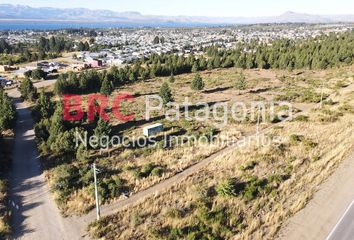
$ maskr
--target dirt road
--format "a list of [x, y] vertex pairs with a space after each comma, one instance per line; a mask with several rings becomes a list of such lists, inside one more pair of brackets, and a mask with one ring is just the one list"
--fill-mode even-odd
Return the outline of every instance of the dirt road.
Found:
[[15, 90], [11, 90], [8, 95], [15, 98], [15, 104], [18, 115], [17, 123], [15, 127], [15, 137], [13, 153], [12, 166], [9, 176], [10, 188], [10, 205], [12, 212], [11, 224], [13, 232], [13, 239], [30, 239], [28, 240], [49, 239], [62, 240], [82, 239], [82, 235], [85, 226], [83, 222], [72, 219], [64, 219], [57, 208], [46, 184], [41, 168], [39, 160], [39, 155], [36, 146], [31, 112], [27, 105], [17, 98], [20, 94]]

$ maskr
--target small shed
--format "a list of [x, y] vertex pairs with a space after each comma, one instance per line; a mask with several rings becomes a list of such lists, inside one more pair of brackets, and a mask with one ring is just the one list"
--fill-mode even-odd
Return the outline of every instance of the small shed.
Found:
[[102, 61], [103, 60], [93, 59], [90, 63], [91, 67], [94, 68], [98, 68], [103, 66]]
[[150, 125], [143, 128], [143, 132], [146, 137], [148, 137], [152, 135], [156, 134], [163, 131], [163, 124], [159, 123], [151, 125]]

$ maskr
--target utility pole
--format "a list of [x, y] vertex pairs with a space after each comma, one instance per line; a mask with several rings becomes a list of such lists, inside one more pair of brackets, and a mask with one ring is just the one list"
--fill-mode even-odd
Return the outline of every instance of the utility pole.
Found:
[[94, 162], [92, 166], [93, 168], [94, 177], [95, 191], [96, 207], [97, 221], [100, 220], [100, 214], [99, 197], [98, 191], [97, 178], [97, 174], [98, 170], [96, 169], [96, 165]]

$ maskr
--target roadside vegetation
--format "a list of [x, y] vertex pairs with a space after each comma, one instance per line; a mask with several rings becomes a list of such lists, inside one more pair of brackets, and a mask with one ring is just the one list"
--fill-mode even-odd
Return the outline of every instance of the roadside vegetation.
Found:
[[0, 86], [0, 167], [0, 230], [0, 239], [6, 239], [9, 237], [11, 230], [9, 224], [10, 212], [7, 206], [7, 193], [8, 187], [7, 178], [7, 174], [9, 170], [11, 162], [11, 148], [12, 144], [10, 142], [13, 136], [13, 132], [12, 130], [15, 122], [16, 116], [15, 110], [10, 99], [6, 95], [2, 88]]

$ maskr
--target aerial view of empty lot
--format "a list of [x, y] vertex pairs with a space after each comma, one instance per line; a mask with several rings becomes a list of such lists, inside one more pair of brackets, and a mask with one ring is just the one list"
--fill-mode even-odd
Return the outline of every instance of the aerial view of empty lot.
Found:
[[352, 240], [354, 235], [354, 118], [354, 16], [347, 12], [353, 2], [338, 0], [343, 4], [303, 3], [277, 3], [273, 1], [236, 4], [225, 1], [172, 1], [168, 4], [160, 0], [129, 2], [104, 0], [100, 3], [77, 1], [27, 3], [21, 0], [0, 4], [0, 240], [25, 239], [65, 240], [80, 239], [159, 239], [219, 240], [223, 239], [258, 240], [268, 239], [287, 240]]

